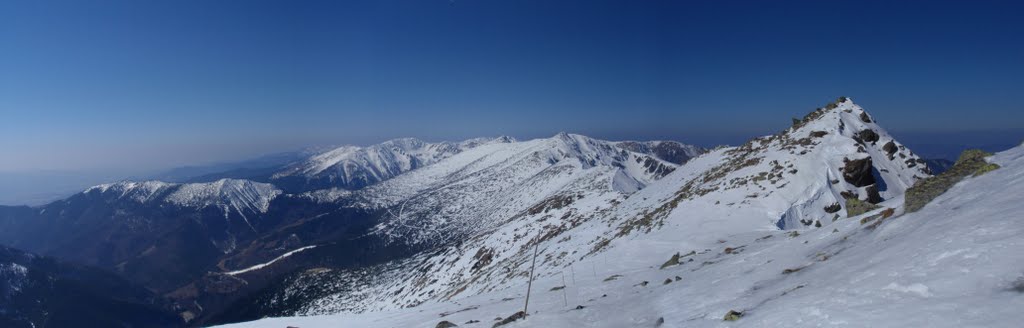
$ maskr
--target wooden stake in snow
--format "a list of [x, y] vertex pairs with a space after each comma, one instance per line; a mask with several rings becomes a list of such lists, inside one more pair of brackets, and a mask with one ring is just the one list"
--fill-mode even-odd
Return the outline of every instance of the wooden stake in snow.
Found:
[[533, 256], [531, 269], [528, 281], [528, 289], [527, 293], [523, 312], [528, 315], [528, 309], [530, 294], [532, 287], [532, 283], [536, 262], [537, 252], [539, 248], [539, 239], [535, 238], [535, 251]]

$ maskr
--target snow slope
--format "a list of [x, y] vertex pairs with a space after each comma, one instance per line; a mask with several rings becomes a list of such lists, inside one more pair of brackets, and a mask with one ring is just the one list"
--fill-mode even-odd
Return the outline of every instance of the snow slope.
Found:
[[442, 244], [446, 241], [460, 239], [475, 233], [493, 228], [552, 197], [574, 198], [583, 193], [605, 194], [620, 197], [638, 190], [675, 170], [676, 165], [615, 147], [613, 143], [573, 134], [561, 133], [551, 138], [512, 143], [495, 143], [479, 146], [422, 169], [413, 171], [364, 190], [357, 195], [355, 201], [363, 206], [388, 209], [390, 214], [388, 219], [378, 227], [377, 232], [411, 244]]
[[163, 203], [192, 208], [215, 207], [223, 208], [226, 216], [229, 212], [236, 212], [243, 216], [250, 213], [265, 213], [268, 209], [270, 202], [283, 192], [270, 184], [254, 182], [248, 180], [222, 179], [214, 182], [204, 183], [190, 183], [182, 184], [153, 181], [138, 182], [126, 181], [95, 186], [83, 191], [84, 194], [96, 193], [112, 199], [133, 201], [142, 204], [159, 204]]
[[449, 142], [429, 143], [413, 138], [397, 139], [366, 147], [345, 146], [324, 152], [289, 166], [271, 176], [271, 181], [286, 183], [297, 181], [302, 184], [296, 190], [305, 191], [334, 187], [345, 189], [357, 189], [383, 181], [411, 170], [426, 166], [464, 151], [484, 144], [515, 142], [509, 137], [471, 139], [460, 142]]
[[[920, 211], [905, 215], [879, 216], [885, 207], [851, 218], [842, 217], [823, 229], [780, 231], [770, 219], [777, 217], [788, 200], [805, 201], [807, 197], [785, 190], [745, 201], [723, 189], [678, 200], [661, 219], [652, 215], [650, 226], [636, 225], [626, 233], [595, 245], [585, 243], [592, 238], [607, 238], [622, 231], [623, 216], [644, 208], [653, 214], [657, 206], [676, 200], [656, 198], [666, 190], [685, 190], [685, 184], [696, 179], [724, 189], [716, 170], [733, 157], [724, 148], [700, 157], [673, 174], [628, 197], [620, 206], [608, 205], [600, 218], [588, 219], [549, 238], [539, 237], [538, 276], [530, 300], [530, 317], [506, 327], [775, 327], [779, 326], [916, 327], [1016, 327], [1024, 316], [1024, 270], [1018, 265], [1024, 262], [1024, 208], [1019, 195], [1024, 194], [1024, 146], [1000, 153], [989, 159], [1003, 168], [961, 182]], [[413, 308], [392, 307], [383, 311], [322, 316], [275, 318], [228, 326], [237, 327], [325, 327], [348, 326], [377, 327], [432, 327], [443, 319], [465, 327], [491, 327], [495, 317], [506, 317], [522, 309], [526, 287], [525, 268], [533, 247], [524, 241], [551, 231], [537, 226], [571, 222], [577, 211], [612, 200], [589, 195], [567, 206], [545, 208], [546, 219], [521, 219], [444, 252], [417, 259], [429, 264], [427, 278], [442, 279], [486, 258], [492, 259], [474, 274], [465, 273], [470, 283], [456, 284], [467, 291], [446, 297], [434, 297]], [[917, 173], [906, 165], [887, 167], [889, 191], [882, 206], [900, 207], [900, 197], [895, 193]], [[792, 174], [787, 185], [803, 185], [800, 191], [815, 191], [815, 180]], [[482, 271], [495, 266], [512, 271], [507, 280], [498, 281], [495, 274]], [[820, 144], [814, 149], [830, 155], [815, 159], [836, 159], [834, 144]], [[422, 285], [409, 286], [422, 292], [445, 285], [424, 280]], [[822, 168], [813, 175], [835, 173], [832, 162], [817, 162]], [[730, 309], [744, 313], [735, 323], [722, 320]], [[481, 256], [478, 246], [508, 250]], [[864, 187], [827, 183], [846, 192]], [[725, 177], [749, 173], [741, 169], [726, 172]], [[675, 254], [680, 264], [661, 266]], [[813, 171], [810, 166], [794, 163], [799, 169]], [[522, 238], [501, 239], [517, 232]], [[729, 206], [722, 201], [739, 201]], [[478, 288], [489, 283], [495, 288]], [[365, 293], [383, 292], [372, 288]]]

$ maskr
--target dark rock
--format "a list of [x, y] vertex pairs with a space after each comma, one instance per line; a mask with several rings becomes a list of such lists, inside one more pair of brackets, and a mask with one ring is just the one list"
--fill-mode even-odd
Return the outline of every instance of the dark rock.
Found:
[[860, 119], [865, 123], [872, 123], [872, 119], [870, 117], [866, 112], [862, 112], [860, 115]]
[[857, 134], [856, 139], [858, 139], [864, 143], [873, 143], [878, 141], [880, 137], [876, 132], [870, 129], [866, 129], [861, 131]]
[[888, 156], [889, 159], [891, 160], [895, 158], [895, 153], [897, 152], [898, 148], [893, 141], [890, 141], [883, 145], [883, 151], [885, 151]]
[[810, 136], [814, 138], [820, 138], [828, 134], [828, 132], [824, 131], [812, 131], [811, 133], [810, 131]]
[[1019, 293], [1024, 293], [1024, 277], [1019, 277], [1011, 286], [1011, 290], [1015, 291]]
[[876, 182], [872, 172], [872, 161], [871, 157], [865, 157], [865, 158], [854, 160], [846, 160], [843, 170], [843, 177], [845, 181], [857, 187], [862, 187], [874, 184]]
[[575, 307], [576, 310], [580, 310], [585, 308], [585, 307], [581, 305], [577, 305], [579, 306]]
[[736, 321], [740, 319], [745, 314], [741, 311], [731, 310], [724, 316], [723, 320], [726, 321]]
[[556, 291], [564, 289], [567, 286], [558, 286], [551, 288], [550, 291]]
[[880, 195], [876, 185], [872, 185], [865, 188], [865, 191], [867, 195], [866, 201], [872, 204], [877, 204], [882, 202], [883, 200]]
[[837, 202], [832, 204], [825, 207], [824, 208], [825, 212], [830, 214], [835, 213], [841, 210], [842, 209], [841, 205]]
[[497, 327], [505, 325], [521, 319], [524, 319], [527, 315], [524, 311], [519, 311], [509, 317], [504, 319], [499, 322], [494, 324], [492, 327]]
[[471, 271], [478, 271], [492, 262], [494, 254], [493, 250], [486, 247], [481, 247], [476, 253], [473, 257], [476, 261], [471, 268]]
[[668, 267], [674, 266], [679, 264], [679, 261], [680, 255], [677, 251], [668, 261], [661, 265], [660, 269], [664, 269]]
[[434, 327], [437, 328], [447, 328], [458, 327], [457, 325], [451, 322], [447, 321], [441, 321]]

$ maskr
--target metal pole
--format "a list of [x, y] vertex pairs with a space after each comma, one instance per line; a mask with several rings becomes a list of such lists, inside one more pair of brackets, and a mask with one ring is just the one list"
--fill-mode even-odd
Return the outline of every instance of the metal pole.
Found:
[[574, 288], [576, 286], [576, 282], [575, 278], [574, 269], [573, 265], [570, 265], [571, 273], [572, 280]]
[[566, 308], [568, 306], [566, 292], [566, 285], [564, 277], [564, 271], [561, 272], [562, 284], [563, 288], [562, 289], [563, 293], [563, 297], [564, 305]]
[[528, 281], [528, 289], [527, 293], [523, 312], [528, 315], [528, 307], [531, 289], [532, 289], [532, 281], [534, 273], [536, 261], [537, 252], [539, 248], [539, 241], [535, 237], [535, 251], [533, 257], [531, 269]]

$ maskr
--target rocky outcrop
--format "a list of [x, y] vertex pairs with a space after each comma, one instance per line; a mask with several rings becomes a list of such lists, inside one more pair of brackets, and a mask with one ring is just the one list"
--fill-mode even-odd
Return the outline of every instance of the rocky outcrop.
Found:
[[862, 187], [871, 185], [876, 182], [872, 172], [872, 161], [871, 157], [865, 157], [865, 158], [854, 160], [844, 160], [843, 177], [845, 181], [857, 187]]
[[999, 168], [999, 166], [993, 163], [989, 163], [984, 159], [993, 154], [978, 150], [968, 150], [963, 152], [954, 165], [948, 170], [939, 175], [922, 180], [906, 191], [906, 212], [914, 212], [919, 210], [932, 200], [945, 192], [958, 182], [969, 176], [976, 176]]
[[856, 135], [855, 140], [862, 143], [874, 143], [878, 141], [880, 137], [876, 132], [870, 129], [865, 130], [861, 131]]

